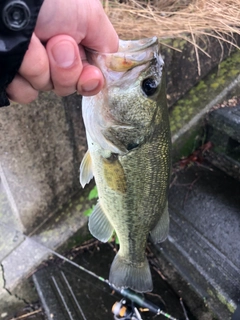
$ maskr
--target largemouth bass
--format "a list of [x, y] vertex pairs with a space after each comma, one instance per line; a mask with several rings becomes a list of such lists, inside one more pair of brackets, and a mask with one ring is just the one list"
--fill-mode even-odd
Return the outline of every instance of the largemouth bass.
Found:
[[105, 78], [105, 86], [98, 95], [90, 97], [84, 97], [82, 101], [83, 117], [87, 133], [88, 151], [80, 165], [80, 182], [83, 187], [94, 176], [98, 190], [99, 200], [89, 219], [89, 228], [92, 235], [101, 241], [106, 242], [115, 230], [119, 240], [120, 248], [111, 266], [109, 280], [115, 287], [128, 287], [139, 292], [147, 292], [152, 290], [152, 280], [148, 262], [145, 255], [146, 244], [149, 233], [155, 243], [165, 240], [168, 234], [169, 222], [167, 199], [170, 171], [170, 151], [171, 147], [169, 123], [165, 89], [164, 64], [160, 54], [158, 40], [154, 38], [134, 41], [120, 41], [118, 53], [112, 54], [104, 54], [93, 52], [88, 53], [89, 61], [100, 68]]

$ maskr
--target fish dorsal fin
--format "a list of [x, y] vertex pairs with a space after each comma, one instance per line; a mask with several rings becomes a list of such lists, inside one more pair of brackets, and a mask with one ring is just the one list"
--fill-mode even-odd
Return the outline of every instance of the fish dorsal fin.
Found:
[[89, 219], [89, 229], [92, 235], [99, 240], [103, 242], [107, 242], [112, 235], [112, 234], [114, 230], [112, 226], [102, 209], [99, 202], [98, 202], [95, 207]]
[[168, 208], [168, 204], [167, 202], [164, 211], [157, 224], [154, 228], [150, 233], [152, 239], [154, 243], [159, 243], [165, 240], [166, 240], [167, 237], [169, 232], [169, 217]]
[[80, 183], [82, 187], [83, 189], [87, 183], [88, 184], [93, 177], [92, 166], [92, 162], [91, 158], [90, 153], [88, 150], [84, 157], [81, 163], [80, 168]]

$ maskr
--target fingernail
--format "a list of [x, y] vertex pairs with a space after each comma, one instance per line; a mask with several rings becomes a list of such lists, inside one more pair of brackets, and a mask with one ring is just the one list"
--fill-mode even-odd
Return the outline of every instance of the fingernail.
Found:
[[77, 58], [76, 54], [75, 53], [75, 48], [73, 44], [71, 42], [67, 41], [62, 41], [54, 45], [51, 52], [54, 59], [58, 66], [62, 68], [68, 68], [72, 66]]
[[85, 92], [89, 92], [95, 90], [99, 85], [99, 80], [93, 79], [94, 80], [90, 80], [86, 82], [81, 86], [81, 90]]

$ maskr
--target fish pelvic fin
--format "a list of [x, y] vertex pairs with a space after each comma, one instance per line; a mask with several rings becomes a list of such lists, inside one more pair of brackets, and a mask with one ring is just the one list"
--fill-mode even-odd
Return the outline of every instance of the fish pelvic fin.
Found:
[[144, 261], [140, 264], [128, 262], [124, 259], [118, 253], [115, 257], [111, 266], [109, 278], [109, 282], [115, 286], [115, 287], [120, 288], [126, 287], [139, 292], [149, 292], [153, 290], [152, 278], [148, 262], [146, 256]]
[[80, 166], [80, 183], [82, 187], [83, 189], [87, 183], [88, 184], [93, 177], [92, 166], [92, 162], [91, 158], [90, 153], [88, 150], [86, 154], [85, 154]]
[[112, 235], [114, 230], [112, 226], [102, 209], [99, 202], [98, 202], [89, 218], [89, 224], [88, 222], [89, 229], [92, 235], [99, 240], [103, 242], [107, 242]]
[[163, 213], [159, 220], [157, 224], [154, 228], [150, 233], [150, 235], [152, 239], [155, 244], [158, 243], [163, 242], [167, 238], [169, 231], [169, 217], [168, 206], [168, 202], [167, 202]]

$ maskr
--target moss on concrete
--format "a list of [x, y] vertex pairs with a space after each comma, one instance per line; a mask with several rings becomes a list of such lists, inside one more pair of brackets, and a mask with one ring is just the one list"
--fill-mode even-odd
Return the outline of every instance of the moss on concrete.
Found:
[[231, 301], [228, 300], [225, 296], [218, 292], [217, 293], [217, 297], [220, 302], [225, 305], [226, 305], [226, 306], [231, 313], [235, 313], [234, 312], [236, 308], [235, 304]]
[[[172, 136], [176, 135], [184, 126], [188, 125], [191, 120], [196, 116], [214, 99], [228, 86], [235, 80], [239, 73], [240, 67], [240, 53], [238, 50], [220, 64], [218, 67], [195, 86], [169, 110], [170, 119], [170, 123]], [[192, 150], [188, 146], [193, 146], [195, 143], [196, 135], [201, 134], [201, 128], [202, 122], [198, 121], [193, 127], [194, 128], [188, 127], [187, 140], [184, 134], [180, 140], [184, 140], [184, 143], [180, 142], [183, 148], [182, 152], [179, 149], [179, 138], [173, 148], [174, 149], [178, 149], [178, 154], [186, 156], [186, 150]]]
[[216, 299], [222, 304], [226, 306], [229, 311], [229, 312], [233, 314], [236, 308], [236, 306], [234, 302], [228, 297], [225, 296], [219, 291], [214, 292], [213, 290], [209, 289], [207, 291], [209, 295], [210, 296], [214, 299]]

